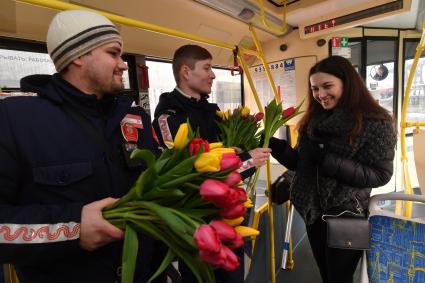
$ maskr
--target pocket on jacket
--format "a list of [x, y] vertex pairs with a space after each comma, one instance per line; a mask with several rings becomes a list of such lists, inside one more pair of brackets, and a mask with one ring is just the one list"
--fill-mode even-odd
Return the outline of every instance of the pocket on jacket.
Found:
[[33, 175], [35, 183], [46, 185], [59, 186], [66, 186], [84, 179], [89, 176], [93, 174], [92, 166], [90, 162], [75, 162], [77, 163], [72, 163], [39, 167], [33, 168]]

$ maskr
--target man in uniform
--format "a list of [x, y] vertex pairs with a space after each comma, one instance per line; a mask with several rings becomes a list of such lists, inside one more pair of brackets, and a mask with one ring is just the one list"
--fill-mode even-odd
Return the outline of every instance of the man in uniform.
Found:
[[[165, 141], [173, 141], [180, 124], [184, 123], [189, 119], [190, 124], [194, 130], [199, 130], [200, 137], [211, 142], [216, 142], [219, 135], [219, 129], [216, 123], [217, 118], [216, 111], [219, 110], [217, 104], [208, 102], [208, 96], [211, 92], [212, 85], [215, 75], [212, 69], [212, 56], [209, 51], [202, 47], [195, 45], [185, 45], [176, 50], [172, 61], [173, 72], [177, 86], [172, 92], [161, 94], [158, 105], [155, 110], [155, 117], [153, 123], [154, 128], [159, 135], [162, 146], [167, 146]], [[269, 157], [271, 150], [267, 148], [257, 148], [247, 152], [242, 152], [239, 155], [243, 163], [240, 170], [243, 179], [255, 173], [255, 167], [259, 167], [265, 164]], [[215, 271], [217, 281], [222, 283], [226, 282], [233, 283], [243, 282], [244, 278], [243, 260], [243, 252], [240, 250], [238, 254], [241, 262], [241, 266], [238, 270], [231, 272], [227, 272], [221, 268]], [[185, 265], [179, 270], [182, 274], [182, 283], [197, 282]]]

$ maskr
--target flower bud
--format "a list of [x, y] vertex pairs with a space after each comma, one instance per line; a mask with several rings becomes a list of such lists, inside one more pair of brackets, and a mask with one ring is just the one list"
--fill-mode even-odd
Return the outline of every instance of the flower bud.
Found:
[[232, 226], [223, 221], [217, 220], [212, 220], [209, 225], [214, 228], [219, 238], [222, 242], [224, 241], [229, 242], [233, 241], [237, 236], [238, 235]]
[[215, 204], [219, 204], [226, 201], [224, 200], [228, 197], [229, 187], [223, 183], [217, 180], [213, 179], [206, 179], [200, 186], [200, 194], [202, 198]]
[[222, 248], [219, 252], [215, 253], [204, 250], [200, 250], [199, 254], [202, 260], [207, 263], [216, 266], [221, 266], [225, 264], [226, 260], [226, 255]]
[[206, 153], [202, 153], [196, 160], [194, 163], [194, 166], [197, 172], [201, 173], [210, 172], [216, 172], [220, 171], [220, 159], [218, 155], [213, 153], [207, 152]]
[[240, 173], [236, 171], [232, 171], [226, 178], [223, 182], [229, 186], [232, 187], [238, 185], [241, 181], [242, 178]]
[[245, 226], [238, 226], [234, 228], [237, 232], [239, 234], [244, 238], [247, 237], [254, 237], [258, 235], [259, 235], [260, 232], [257, 230], [253, 228]]
[[241, 110], [241, 115], [243, 118], [247, 118], [248, 117], [250, 113], [250, 109], [247, 107], [243, 107]]
[[202, 152], [208, 152], [209, 150], [209, 144], [207, 140], [204, 140], [200, 138], [195, 138], [190, 142], [189, 147], [189, 152], [191, 156], [196, 155], [201, 148], [202, 148]]
[[283, 119], [284, 118], [287, 118], [293, 115], [294, 113], [295, 115], [295, 109], [294, 107], [290, 107], [286, 109], [285, 109], [282, 114]]
[[211, 226], [204, 224], [203, 224], [199, 226], [195, 232], [194, 237], [195, 242], [199, 249], [207, 251], [216, 253], [220, 251], [221, 247], [221, 241], [220, 241], [216, 232]]
[[221, 171], [234, 170], [238, 169], [242, 164], [242, 163], [239, 157], [234, 153], [224, 153], [222, 156], [222, 158], [220, 164]]
[[239, 218], [232, 219], [228, 219], [224, 218], [223, 221], [227, 223], [233, 227], [236, 226], [240, 225], [243, 221], [244, 219], [243, 217], [239, 217]]
[[244, 241], [242, 237], [239, 233], [236, 233], [236, 237], [231, 241], [230, 242], [226, 242], [226, 245], [232, 249], [238, 248], [243, 246], [244, 245]]
[[264, 116], [264, 113], [260, 112], [258, 112], [255, 116], [255, 120], [258, 122], [262, 120]]
[[217, 117], [218, 115], [223, 121], [225, 118], [224, 112], [220, 111], [217, 110], [216, 113]]
[[187, 143], [188, 133], [189, 129], [188, 128], [188, 124], [186, 123], [184, 123], [180, 125], [176, 135], [174, 139], [174, 147], [177, 149], [181, 149], [185, 147]]
[[245, 215], [246, 209], [246, 208], [243, 203], [238, 203], [234, 205], [234, 206], [222, 209], [220, 212], [223, 218], [234, 219]]
[[237, 269], [240, 265], [239, 259], [231, 249], [224, 245], [222, 249], [226, 257], [225, 263], [221, 265], [220, 266], [227, 271], [233, 271]]

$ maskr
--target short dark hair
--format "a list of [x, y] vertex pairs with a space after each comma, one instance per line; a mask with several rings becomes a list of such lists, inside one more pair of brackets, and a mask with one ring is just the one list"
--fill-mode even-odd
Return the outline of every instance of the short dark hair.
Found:
[[189, 45], [191, 44], [182, 46], [175, 51], [173, 58], [172, 64], [173, 72], [176, 82], [179, 83], [180, 81], [179, 74], [180, 70], [183, 65], [187, 65], [191, 69], [193, 70], [196, 62], [201, 60], [212, 59], [211, 53], [206, 49], [200, 46], [196, 45]]

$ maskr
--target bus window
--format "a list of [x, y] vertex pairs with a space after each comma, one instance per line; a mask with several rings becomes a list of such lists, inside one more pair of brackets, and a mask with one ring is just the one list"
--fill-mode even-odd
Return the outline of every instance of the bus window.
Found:
[[[410, 92], [409, 102], [407, 116], [407, 121], [412, 122], [425, 122], [425, 54], [422, 53], [417, 65], [416, 72], [413, 80], [412, 85]], [[410, 70], [412, 66], [414, 56], [416, 52], [416, 47], [419, 42], [417, 41], [405, 41], [404, 56], [404, 80], [403, 95], [404, 95]], [[411, 133], [412, 131], [412, 127], [406, 132]]]
[[367, 40], [367, 45], [366, 52], [367, 50], [366, 63], [366, 84], [369, 90], [380, 105], [387, 109], [390, 113], [394, 113], [394, 74], [396, 58], [396, 39], [390, 39], [388, 40]]
[[22, 51], [4, 49], [0, 49], [0, 86], [3, 90], [12, 89], [16, 90], [20, 88], [20, 79], [26, 76], [34, 74], [52, 74], [56, 72], [54, 65], [48, 54], [42, 53]]

